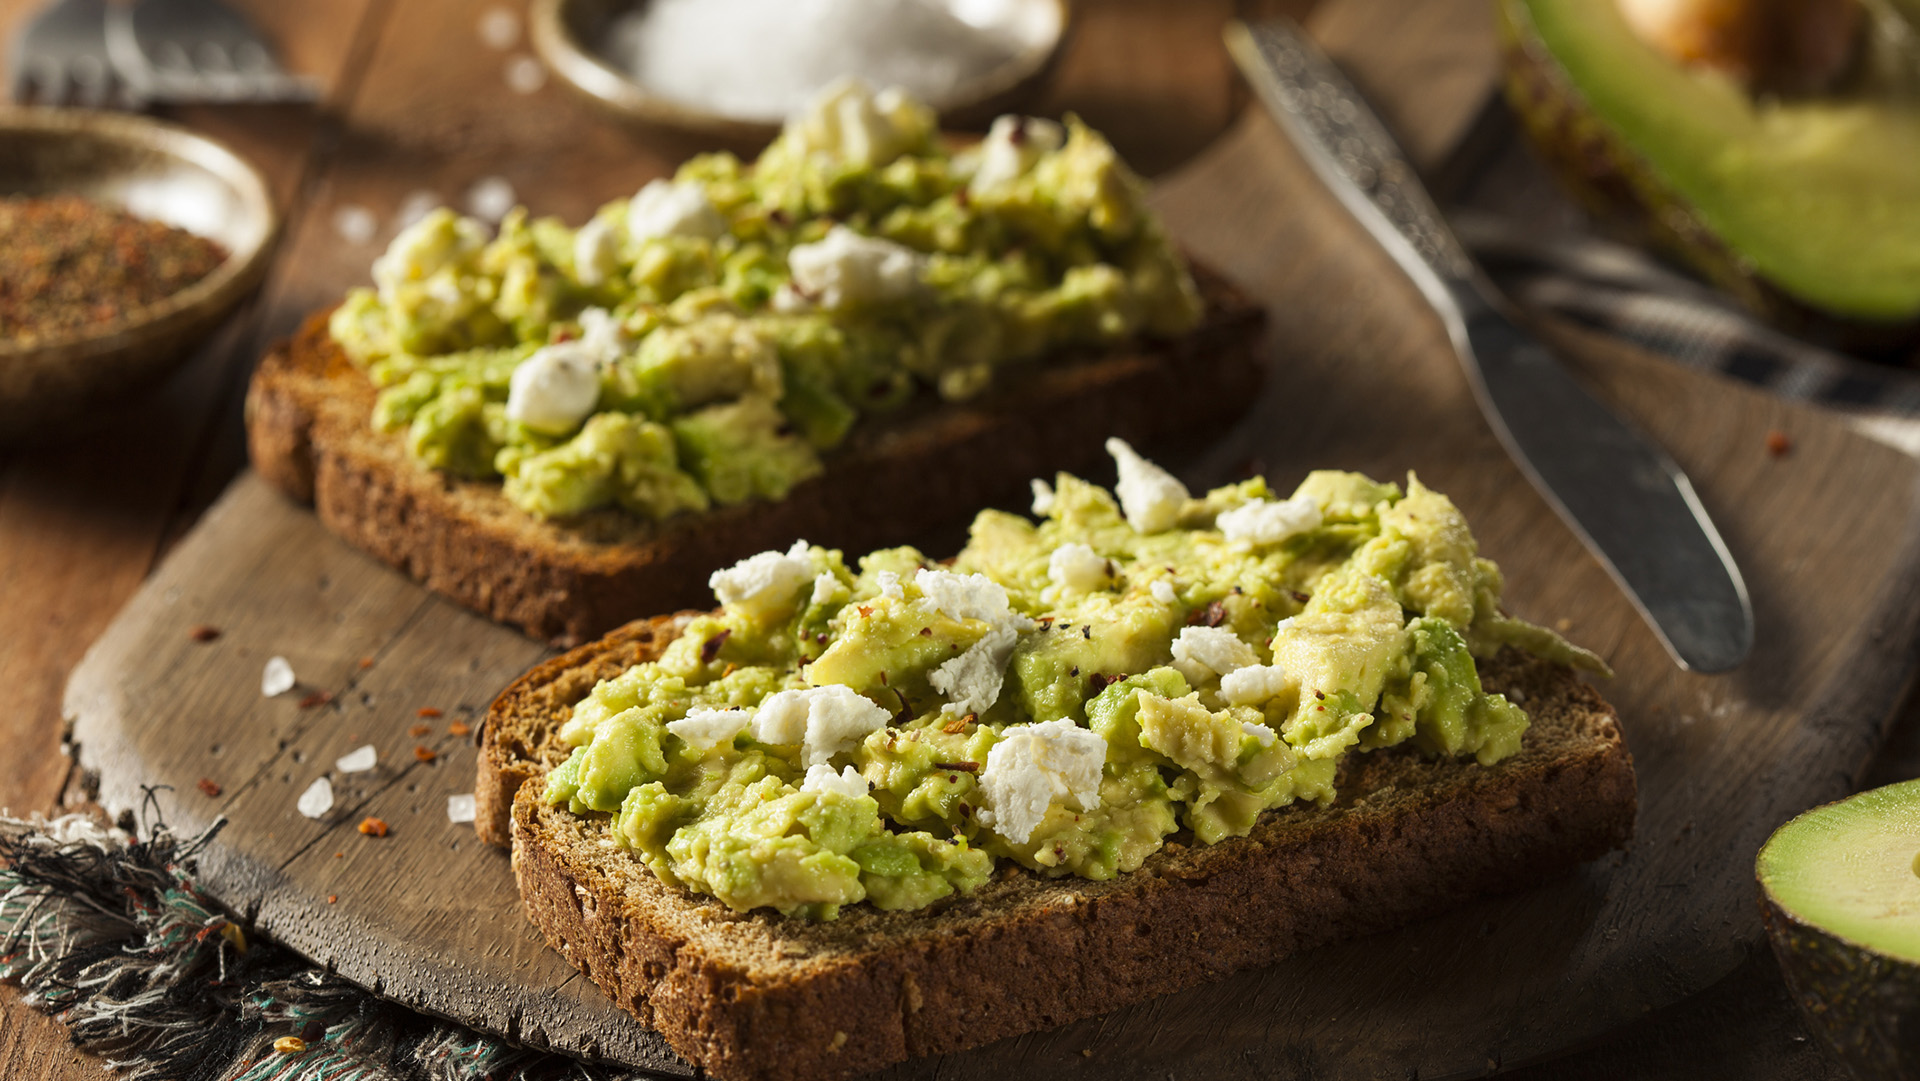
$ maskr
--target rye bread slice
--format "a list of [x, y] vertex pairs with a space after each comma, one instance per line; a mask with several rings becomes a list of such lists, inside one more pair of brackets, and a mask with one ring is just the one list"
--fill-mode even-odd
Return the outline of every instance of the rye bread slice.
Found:
[[719, 901], [664, 884], [608, 836], [608, 815], [577, 816], [541, 801], [542, 776], [566, 755], [553, 736], [592, 683], [659, 654], [692, 612], [637, 623], [533, 670], [503, 692], [489, 712], [480, 761], [478, 830], [495, 844], [510, 834], [513, 867], [528, 915], [551, 944], [628, 1012], [660, 1032], [679, 1053], [722, 1081], [823, 1081], [1067, 1023], [1331, 942], [1391, 928], [1470, 899], [1535, 884], [1626, 843], [1632, 832], [1637, 800], [1632, 762], [1611, 706], [1569, 670], [1509, 649], [1481, 666], [1484, 684], [1523, 701], [1533, 720], [1519, 753], [1494, 767], [1426, 759], [1407, 747], [1355, 756], [1345, 770], [1334, 805], [1285, 807], [1265, 813], [1250, 835], [1209, 846], [1170, 843], [1139, 870], [1106, 883], [1044, 877], [1010, 866], [975, 893], [919, 912], [888, 913], [854, 905], [829, 924], [788, 920], [770, 912], [735, 913]]
[[402, 436], [370, 428], [375, 389], [327, 334], [325, 312], [312, 316], [293, 339], [275, 346], [253, 375], [245, 405], [249, 450], [255, 470], [297, 501], [312, 503], [326, 528], [426, 585], [485, 616], [568, 646], [607, 632], [640, 612], [662, 612], [709, 601], [708, 573], [761, 550], [787, 547], [796, 537], [856, 552], [894, 544], [977, 508], [1017, 498], [1028, 480], [1097, 459], [1108, 435], [1146, 446], [1224, 424], [1251, 404], [1262, 373], [1254, 355], [1265, 319], [1262, 308], [1219, 276], [1195, 268], [1206, 308], [1200, 327], [1177, 341], [1145, 341], [1112, 352], [1065, 355], [1007, 370], [988, 393], [962, 404], [919, 399], [896, 412], [864, 421], [825, 461], [826, 470], [776, 502], [757, 501], [654, 523], [611, 508], [563, 522], [539, 521], [506, 501], [497, 482], [463, 481], [423, 468], [408, 456]]

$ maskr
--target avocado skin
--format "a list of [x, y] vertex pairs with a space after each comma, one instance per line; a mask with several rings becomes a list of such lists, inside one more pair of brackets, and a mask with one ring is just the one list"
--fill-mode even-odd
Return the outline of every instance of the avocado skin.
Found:
[[1771, 944], [1789, 988], [1812, 1029], [1829, 1051], [1863, 1081], [1915, 1081], [1920, 1078], [1920, 966], [1872, 952], [1800, 919], [1776, 903], [1760, 881], [1760, 910]]
[[1787, 294], [1761, 276], [1703, 223], [1689, 204], [1661, 181], [1641, 155], [1589, 107], [1574, 83], [1534, 31], [1523, 0], [1497, 0], [1496, 19], [1504, 64], [1506, 97], [1535, 149], [1563, 186], [1602, 225], [1685, 264], [1765, 322], [1806, 341], [1879, 360], [1920, 361], [1920, 319], [1881, 323], [1834, 315]]

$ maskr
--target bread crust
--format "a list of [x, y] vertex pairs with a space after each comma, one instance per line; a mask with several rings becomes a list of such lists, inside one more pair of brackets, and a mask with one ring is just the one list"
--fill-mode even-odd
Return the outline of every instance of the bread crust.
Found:
[[[1481, 666], [1486, 687], [1523, 699], [1534, 720], [1518, 754], [1494, 767], [1427, 759], [1405, 747], [1352, 757], [1343, 769], [1339, 799], [1330, 807], [1297, 806], [1266, 812], [1248, 836], [1208, 846], [1170, 843], [1139, 870], [1108, 882], [1046, 878], [1009, 865], [977, 892], [921, 911], [889, 913], [854, 905], [831, 923], [806, 923], [763, 912], [736, 914], [719, 901], [664, 884], [607, 835], [607, 815], [576, 816], [541, 800], [541, 783], [522, 783], [510, 805], [482, 800], [482, 836], [498, 838], [501, 814], [509, 817], [513, 867], [528, 915], [550, 943], [636, 1018], [660, 1031], [675, 1050], [722, 1081], [824, 1081], [1057, 1025], [1210, 980], [1326, 943], [1386, 929], [1468, 900], [1537, 883], [1624, 844], [1632, 834], [1636, 797], [1632, 762], [1612, 708], [1570, 670], [1509, 650]], [[481, 777], [520, 748], [541, 748], [521, 777], [534, 779], [565, 756], [553, 739], [569, 708], [598, 678], [659, 654], [691, 612], [638, 623], [534, 670], [503, 693], [489, 714]]]
[[783, 501], [758, 501], [652, 523], [610, 508], [561, 523], [536, 520], [505, 500], [498, 482], [465, 481], [422, 468], [408, 456], [400, 433], [376, 433], [369, 425], [375, 390], [328, 334], [324, 311], [271, 351], [252, 377], [246, 403], [249, 452], [256, 471], [297, 501], [311, 502], [329, 530], [463, 605], [543, 639], [568, 646], [605, 633], [639, 613], [668, 611], [709, 600], [706, 581], [713, 568], [799, 538], [849, 550], [872, 549], [1017, 495], [1027, 479], [1090, 461], [1110, 434], [1141, 443], [1156, 443], [1237, 416], [1252, 400], [1262, 374], [1254, 353], [1265, 320], [1262, 308], [1218, 276], [1196, 268], [1206, 311], [1199, 328], [1181, 339], [1149, 342], [1107, 353], [1069, 355], [1008, 370], [990, 391], [964, 404], [921, 401], [857, 426], [847, 443], [827, 456], [824, 474], [797, 485]]

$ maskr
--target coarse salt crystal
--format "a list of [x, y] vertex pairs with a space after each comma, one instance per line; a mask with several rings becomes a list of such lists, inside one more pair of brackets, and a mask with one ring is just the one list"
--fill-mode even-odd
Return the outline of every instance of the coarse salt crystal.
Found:
[[361, 747], [337, 759], [335, 763], [335, 768], [344, 773], [354, 773], [363, 772], [373, 769], [377, 763], [377, 749], [371, 744]]
[[273, 697], [286, 693], [294, 688], [297, 682], [296, 675], [284, 656], [274, 656], [267, 661], [263, 670], [261, 688], [264, 697]]
[[334, 800], [334, 794], [329, 778], [323, 775], [314, 780], [298, 799], [296, 807], [301, 814], [312, 819], [319, 819], [331, 810]]
[[448, 795], [447, 804], [447, 815], [450, 823], [461, 824], [474, 822], [476, 815], [476, 798], [472, 793]]

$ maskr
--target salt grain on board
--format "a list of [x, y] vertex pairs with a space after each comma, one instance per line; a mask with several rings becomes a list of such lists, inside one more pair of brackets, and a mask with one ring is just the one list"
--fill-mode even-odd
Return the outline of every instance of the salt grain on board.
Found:
[[469, 794], [449, 795], [447, 802], [447, 814], [450, 822], [456, 824], [470, 823], [474, 821], [476, 813], [475, 795]]
[[373, 769], [377, 762], [377, 749], [372, 745], [365, 745], [337, 759], [335, 765], [337, 769], [344, 773], [354, 773], [367, 771]]
[[403, 230], [419, 221], [444, 202], [436, 192], [419, 188], [411, 192], [403, 199], [394, 217], [393, 227], [396, 232]]
[[469, 190], [466, 202], [468, 212], [476, 218], [489, 223], [497, 223], [514, 207], [517, 196], [512, 184], [503, 177], [489, 176], [476, 181]]
[[545, 85], [547, 76], [545, 67], [533, 55], [521, 54], [509, 59], [505, 69], [505, 79], [510, 89], [522, 95], [529, 95], [538, 91]]
[[298, 799], [296, 807], [301, 814], [312, 819], [320, 819], [333, 807], [334, 795], [330, 781], [325, 775], [315, 779]]
[[282, 656], [274, 656], [267, 661], [263, 670], [261, 688], [264, 697], [273, 697], [286, 693], [294, 688], [297, 682], [295, 674], [286, 658]]
[[378, 223], [371, 210], [356, 204], [347, 204], [336, 209], [332, 220], [333, 228], [341, 240], [353, 245], [366, 245], [376, 237]]
[[504, 51], [513, 47], [519, 41], [520, 27], [519, 18], [513, 10], [502, 6], [488, 8], [481, 16], [478, 23], [478, 34], [484, 44], [496, 50]]

